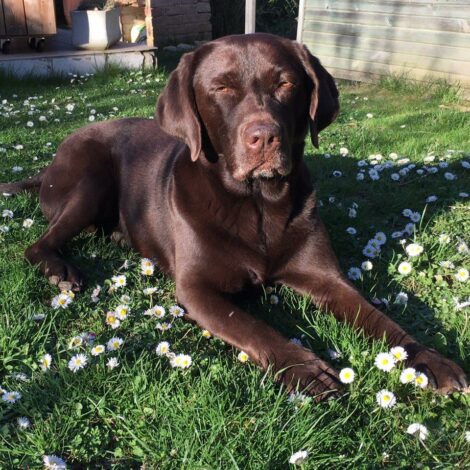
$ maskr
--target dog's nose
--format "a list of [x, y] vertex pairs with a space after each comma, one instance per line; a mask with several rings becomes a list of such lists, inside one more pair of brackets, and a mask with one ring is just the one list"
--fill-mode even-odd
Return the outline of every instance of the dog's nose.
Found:
[[261, 152], [263, 151], [268, 152], [273, 150], [280, 146], [281, 138], [280, 134], [281, 134], [279, 126], [273, 123], [264, 123], [256, 122], [247, 126], [244, 133], [244, 139], [246, 147], [251, 151], [257, 152]]

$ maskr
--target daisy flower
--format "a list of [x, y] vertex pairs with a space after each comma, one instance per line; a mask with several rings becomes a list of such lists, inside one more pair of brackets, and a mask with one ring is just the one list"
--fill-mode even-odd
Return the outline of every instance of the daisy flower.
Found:
[[458, 244], [457, 249], [458, 253], [461, 254], [466, 254], [470, 253], [470, 250], [467, 244], [463, 241], [462, 241]]
[[165, 331], [168, 330], [172, 328], [172, 324], [168, 322], [158, 322], [156, 326], [156, 330], [157, 329], [161, 331]]
[[416, 229], [416, 227], [414, 223], [409, 223], [405, 225], [404, 232], [408, 234], [409, 235], [413, 235]]
[[416, 257], [420, 255], [423, 251], [424, 249], [421, 245], [414, 243], [413, 243], [409, 245], [405, 249], [409, 257]]
[[362, 252], [364, 256], [368, 257], [369, 258], [376, 258], [379, 253], [378, 249], [371, 244], [369, 242], [364, 248]]
[[192, 363], [192, 358], [188, 355], [182, 354], [178, 354], [173, 357], [170, 361], [170, 365], [175, 368], [180, 368], [185, 369], [190, 367]]
[[421, 214], [417, 212], [413, 212], [410, 217], [410, 220], [415, 223], [419, 222], [421, 219]]
[[144, 258], [141, 262], [141, 274], [147, 276], [152, 276], [154, 273], [155, 268], [154, 265], [151, 260]]
[[348, 384], [353, 382], [355, 378], [355, 373], [353, 369], [349, 368], [344, 368], [340, 371], [339, 375], [340, 381], [343, 383]]
[[105, 352], [105, 346], [100, 344], [95, 346], [91, 349], [91, 354], [92, 356], [96, 356], [100, 355]]
[[288, 398], [288, 402], [292, 404], [296, 409], [299, 409], [311, 401], [311, 397], [308, 396], [297, 391], [292, 393], [291, 393]]
[[408, 355], [406, 351], [403, 347], [399, 346], [398, 346], [391, 348], [390, 353], [393, 357], [395, 361], [395, 362], [399, 362], [403, 361], [407, 359]]
[[212, 337], [212, 335], [209, 330], [202, 330], [202, 333], [201, 333], [204, 338], [208, 339]]
[[403, 216], [409, 218], [412, 214], [414, 212], [409, 209], [404, 209], [402, 212], [402, 214]]
[[394, 303], [400, 305], [406, 305], [408, 301], [408, 295], [404, 292], [399, 292], [396, 296]]
[[439, 243], [443, 244], [447, 244], [450, 243], [451, 239], [449, 235], [444, 233], [440, 234], [438, 239]]
[[21, 393], [20, 393], [16, 391], [11, 391], [9, 392], [5, 391], [2, 395], [2, 400], [7, 403], [13, 404], [17, 401], [22, 397]]
[[105, 321], [108, 326], [111, 326], [112, 329], [115, 329], [119, 327], [121, 322], [120, 321], [117, 317], [116, 318], [115, 312], [107, 312]]
[[414, 381], [415, 385], [421, 388], [426, 388], [428, 384], [428, 377], [423, 373], [417, 373]]
[[462, 282], [466, 282], [468, 280], [469, 276], [469, 271], [465, 268], [460, 268], [455, 275], [455, 277], [458, 281]]
[[406, 431], [409, 434], [413, 435], [417, 434], [420, 440], [425, 440], [428, 434], [428, 429], [423, 425], [418, 423], [414, 423], [410, 425], [409, 425]]
[[160, 356], [167, 355], [170, 351], [170, 346], [169, 342], [165, 341], [163, 341], [158, 344], [155, 351], [156, 351], [156, 354]]
[[46, 469], [55, 470], [66, 470], [66, 464], [64, 460], [60, 458], [55, 455], [44, 455], [43, 458], [43, 462], [44, 466]]
[[130, 307], [129, 306], [125, 304], [121, 304], [116, 308], [114, 312], [116, 317], [120, 320], [125, 320], [127, 317], [130, 311]]
[[376, 394], [376, 400], [379, 405], [383, 408], [391, 408], [395, 406], [396, 402], [396, 398], [393, 392], [383, 389]]
[[278, 305], [279, 303], [279, 297], [277, 295], [273, 294], [269, 297], [269, 301], [271, 305]]
[[81, 336], [75, 336], [69, 341], [68, 345], [68, 349], [75, 349], [83, 345], [83, 337]]
[[395, 366], [395, 359], [392, 354], [383, 352], [385, 353], [379, 353], [376, 357], [374, 363], [377, 368], [386, 372], [388, 372], [392, 370]]
[[22, 224], [23, 228], [24, 228], [30, 229], [34, 222], [33, 219], [28, 218], [24, 220]]
[[73, 372], [75, 373], [86, 366], [88, 360], [86, 355], [84, 354], [77, 354], [71, 358], [68, 364], [68, 368]]
[[373, 268], [373, 263], [371, 261], [367, 260], [363, 262], [362, 261], [361, 268], [364, 271], [371, 271]]
[[164, 317], [166, 313], [166, 311], [164, 307], [162, 306], [158, 306], [158, 305], [152, 308], [153, 312], [152, 315], [159, 319]]
[[66, 309], [72, 302], [73, 298], [69, 295], [66, 293], [61, 293], [53, 298], [51, 302], [51, 304], [52, 308], [56, 309], [63, 308], [61, 309]]
[[152, 295], [158, 291], [158, 288], [154, 287], [149, 287], [151, 288], [147, 288], [143, 289], [143, 294], [146, 295]]
[[302, 465], [307, 460], [308, 456], [308, 451], [303, 450], [293, 453], [289, 459], [289, 463], [295, 465]]
[[248, 361], [249, 359], [249, 357], [247, 353], [241, 350], [237, 357], [240, 362], [244, 363]]
[[341, 156], [345, 157], [346, 156], [349, 154], [349, 150], [347, 148], [343, 147], [341, 147], [339, 151]]
[[362, 277], [362, 273], [360, 269], [356, 267], [351, 267], [348, 271], [347, 275], [349, 279], [353, 280], [357, 280], [361, 278]]
[[456, 266], [450, 261], [447, 260], [439, 262], [439, 266], [440, 266], [446, 269], [452, 269]]
[[26, 417], [18, 417], [17, 419], [17, 423], [20, 428], [25, 429], [29, 427], [30, 427], [31, 423], [29, 419]]
[[470, 442], [470, 431], [466, 431], [465, 434], [465, 440], [468, 442]]
[[416, 377], [416, 371], [415, 369], [410, 367], [403, 370], [400, 375], [400, 382], [403, 384], [411, 383], [415, 381]]
[[121, 338], [117, 337], [112, 337], [107, 343], [107, 347], [108, 351], [114, 351], [119, 350], [123, 343], [123, 341]]
[[114, 358], [111, 358], [107, 361], [106, 366], [111, 370], [119, 366], [119, 362], [117, 358], [113, 357]]
[[401, 262], [398, 266], [398, 272], [403, 275], [407, 275], [411, 273], [412, 269], [412, 265], [408, 262], [404, 261], [405, 262]]
[[185, 312], [184, 309], [176, 305], [170, 307], [169, 311], [170, 315], [171, 315], [176, 318], [184, 316]]
[[118, 276], [113, 276], [111, 279], [115, 288], [121, 288], [126, 286], [127, 284], [127, 279], [125, 275], [116, 275]]
[[14, 214], [13, 211], [6, 209], [2, 211], [2, 217], [5, 218], [13, 218]]
[[42, 371], [46, 371], [49, 370], [51, 365], [52, 359], [50, 354], [45, 354], [40, 358], [39, 363]]
[[357, 230], [353, 227], [348, 227], [346, 230], [347, 233], [351, 235], [355, 235], [357, 234]]
[[382, 232], [378, 232], [374, 237], [374, 238], [378, 243], [379, 245], [383, 245], [386, 243], [387, 239], [386, 234]]

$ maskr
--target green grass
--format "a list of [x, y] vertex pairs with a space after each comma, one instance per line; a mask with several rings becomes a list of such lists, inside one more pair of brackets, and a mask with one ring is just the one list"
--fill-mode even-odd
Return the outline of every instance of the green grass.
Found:
[[[326, 359], [329, 348], [341, 351], [341, 356], [332, 362], [337, 369], [351, 365], [357, 377], [343, 398], [318, 405], [308, 401], [298, 408], [289, 401], [285, 392], [253, 364], [236, 361], [238, 352], [216, 339], [205, 339], [197, 327], [177, 318], [169, 332], [155, 329], [156, 321], [141, 314], [151, 305], [174, 305], [174, 283], [160, 274], [146, 278], [140, 274], [137, 254], [89, 234], [82, 234], [67, 246], [66, 256], [74, 260], [87, 275], [88, 287], [66, 310], [52, 310], [49, 302], [57, 291], [22, 259], [24, 250], [47, 228], [34, 195], [24, 195], [14, 198], [0, 198], [0, 211], [11, 209], [15, 217], [0, 221], [10, 231], [0, 234], [0, 387], [21, 392], [22, 398], [12, 406], [0, 401], [0, 469], [41, 468], [43, 454], [58, 454], [75, 468], [216, 469], [286, 469], [291, 454], [305, 448], [310, 454], [305, 469], [342, 468], [469, 468], [470, 444], [464, 438], [470, 427], [470, 396], [458, 394], [445, 397], [398, 383], [398, 370], [387, 375], [373, 367], [373, 357], [387, 346], [368, 341], [284, 288], [278, 289], [279, 305], [271, 305], [269, 294], [243, 301], [251, 312], [267, 320], [289, 336], [299, 338]], [[306, 157], [317, 185], [322, 215], [344, 270], [361, 265], [363, 246], [380, 230], [389, 238], [372, 267], [356, 284], [366, 297], [389, 300], [380, 307], [427, 345], [456, 360], [470, 374], [470, 308], [457, 309], [454, 298], [461, 302], [470, 298], [470, 282], [459, 282], [453, 277], [458, 267], [469, 267], [470, 255], [457, 249], [461, 241], [470, 244], [470, 200], [458, 194], [470, 190], [470, 171], [461, 164], [470, 161], [470, 115], [452, 88], [437, 82], [419, 86], [393, 77], [378, 85], [341, 85], [342, 111], [338, 121], [321, 134], [319, 152], [308, 145]], [[0, 87], [0, 123], [0, 182], [21, 179], [48, 164], [62, 139], [73, 130], [88, 123], [90, 114], [98, 120], [126, 116], [152, 116], [156, 97], [168, 78], [165, 72], [147, 74], [113, 71], [88, 78], [14, 81], [3, 78]], [[72, 336], [87, 332], [96, 334], [95, 344], [104, 344], [115, 334], [125, 340], [120, 352], [91, 358], [89, 345], [80, 349], [89, 355], [89, 365], [74, 375], [66, 365], [75, 352], [67, 348]], [[155, 346], [164, 339], [170, 342], [173, 351], [190, 354], [194, 363], [188, 370], [172, 369], [167, 359], [156, 355]], [[357, 181], [358, 161], [381, 153], [381, 163], [395, 161], [395, 167], [383, 171], [378, 181], [370, 180], [367, 166], [364, 181]], [[132, 315], [115, 331], [104, 323], [106, 312], [118, 306], [122, 294], [130, 295]], [[396, 268], [407, 256], [399, 241], [402, 237], [424, 245], [424, 254], [412, 260], [413, 272], [407, 276], [399, 275]], [[117, 273], [126, 273], [128, 286], [113, 294], [102, 293], [98, 304], [90, 301], [91, 290]], [[392, 239], [390, 235], [410, 222], [401, 213], [406, 207], [423, 215], [414, 234]], [[395, 392], [398, 405], [391, 410], [378, 408], [374, 395], [383, 387]], [[412, 422], [420, 422], [429, 428], [429, 437], [423, 442], [405, 432]], [[417, 166], [395, 182], [389, 176], [406, 166], [396, 164], [404, 156]], [[52, 369], [42, 373], [37, 360], [46, 352], [52, 355]], [[400, 290], [410, 295], [407, 308], [392, 303]], [[109, 357], [117, 356], [121, 365], [110, 371], [104, 365]], [[31, 428], [19, 429], [16, 420], [23, 415], [31, 420]], [[151, 298], [142, 294], [143, 287], [157, 286], [160, 291]], [[418, 175], [425, 166], [439, 168], [436, 174]], [[451, 236], [448, 245], [438, 242], [442, 232]], [[25, 218], [35, 219], [31, 229], [21, 227]], [[347, 216], [352, 205], [357, 204], [357, 218]], [[438, 263], [451, 260], [456, 268], [443, 268]], [[36, 312], [45, 314], [43, 322], [31, 319]], [[448, 182], [443, 173], [452, 172], [458, 179]], [[350, 225], [358, 229], [355, 237], [345, 231]], [[19, 372], [27, 375], [26, 383], [14, 377]], [[430, 194], [439, 197], [435, 203], [425, 203]], [[339, 156], [342, 146], [350, 151], [347, 157]], [[430, 153], [435, 155], [435, 162], [423, 162]], [[74, 103], [74, 110], [67, 115], [66, 105]], [[22, 172], [12, 172], [14, 166], [24, 167]], [[341, 178], [331, 175], [336, 170], [343, 172]], [[388, 155], [393, 152], [400, 156], [394, 161]]]

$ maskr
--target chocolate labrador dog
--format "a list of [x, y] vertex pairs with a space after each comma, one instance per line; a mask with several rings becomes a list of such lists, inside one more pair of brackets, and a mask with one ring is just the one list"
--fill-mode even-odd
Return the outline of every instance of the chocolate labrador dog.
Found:
[[12, 192], [38, 187], [42, 211], [51, 224], [45, 234], [26, 251], [26, 258], [55, 283], [68, 282], [77, 290], [82, 286], [82, 276], [77, 269], [62, 257], [61, 250], [66, 242], [89, 226], [121, 232], [130, 245], [143, 256], [156, 260], [160, 268], [175, 280], [178, 301], [186, 308], [188, 318], [228, 343], [245, 352], [261, 367], [274, 369], [277, 378], [291, 389], [298, 387], [317, 397], [323, 397], [341, 388], [337, 372], [311, 351], [291, 342], [265, 323], [239, 308], [232, 300], [232, 295], [250, 284], [274, 283], [287, 285], [369, 336], [403, 346], [408, 354], [408, 365], [425, 372], [436, 389], [445, 392], [466, 387], [465, 375], [460, 367], [433, 350], [420, 345], [415, 339], [364, 299], [342, 274], [319, 215], [309, 172], [303, 160], [304, 141], [308, 130], [316, 147], [319, 132], [334, 120], [339, 110], [338, 93], [333, 79], [316, 58], [298, 43], [267, 34], [228, 36], [206, 44], [183, 56], [158, 101], [155, 120], [125, 119], [93, 124], [76, 131], [61, 144], [54, 160], [42, 173], [28, 181], [0, 186], [0, 190]]

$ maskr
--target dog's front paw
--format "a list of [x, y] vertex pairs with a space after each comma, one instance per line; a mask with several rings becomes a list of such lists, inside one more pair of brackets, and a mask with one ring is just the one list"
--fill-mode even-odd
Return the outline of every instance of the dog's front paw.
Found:
[[343, 388], [339, 378], [338, 373], [325, 362], [309, 351], [303, 348], [299, 348], [294, 354], [290, 353], [284, 360], [281, 368], [278, 369], [277, 376], [281, 382], [285, 384], [290, 392], [297, 391], [313, 396], [316, 401], [321, 401], [325, 399], [336, 398], [340, 396]]
[[454, 362], [444, 357], [435, 350], [428, 348], [421, 347], [415, 351], [411, 351], [410, 358], [407, 362], [410, 366], [415, 368], [416, 370], [425, 374], [429, 380], [429, 385], [436, 389], [438, 393], [446, 394], [455, 391], [464, 391], [468, 386], [467, 380], [464, 371]]

